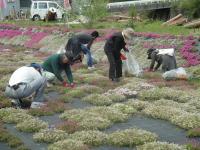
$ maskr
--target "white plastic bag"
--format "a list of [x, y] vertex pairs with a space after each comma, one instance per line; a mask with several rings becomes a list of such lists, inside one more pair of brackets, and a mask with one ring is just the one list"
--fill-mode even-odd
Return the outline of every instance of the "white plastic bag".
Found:
[[174, 56], [174, 48], [169, 48], [171, 49], [157, 49], [158, 51], [158, 55], [165, 55]]
[[164, 73], [163, 73], [162, 77], [166, 80], [170, 80], [181, 79], [187, 79], [188, 77], [186, 72], [184, 68], [181, 67], [179, 68], [168, 71]]
[[124, 68], [123, 70], [128, 72], [129, 74], [137, 76], [140, 76], [142, 72], [140, 68], [138, 63], [133, 55], [129, 52], [130, 53], [127, 53], [125, 54], [127, 59], [123, 62], [123, 68]]

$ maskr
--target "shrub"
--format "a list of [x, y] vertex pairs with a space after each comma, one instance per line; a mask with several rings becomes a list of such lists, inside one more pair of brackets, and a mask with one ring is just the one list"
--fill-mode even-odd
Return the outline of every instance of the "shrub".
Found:
[[134, 108], [135, 108], [139, 111], [143, 110], [145, 108], [149, 105], [149, 102], [137, 100], [135, 99], [130, 99], [129, 101], [124, 104], [126, 104], [133, 107]]
[[152, 142], [156, 140], [157, 139], [157, 135], [153, 133], [143, 130], [139, 129], [135, 129], [133, 128], [131, 129], [121, 130], [111, 133], [108, 137], [108, 141], [110, 145], [122, 146], [126, 146], [133, 147], [136, 145], [140, 145], [145, 143], [148, 142]]
[[82, 141], [78, 141], [70, 139], [65, 139], [67, 140], [59, 141], [53, 144], [48, 147], [48, 150], [89, 150], [89, 149]]
[[193, 113], [189, 113], [185, 112], [187, 113], [183, 113], [179, 115], [176, 115], [171, 118], [171, 122], [181, 127], [182, 128], [187, 129], [191, 129], [200, 127], [200, 115], [198, 114]]
[[118, 103], [114, 104], [110, 106], [112, 107], [122, 112], [122, 113], [129, 114], [133, 114], [137, 112], [137, 110], [133, 107], [126, 104]]
[[139, 146], [137, 146], [137, 150], [151, 150], [149, 149], [158, 150], [186, 150], [186, 148], [182, 146], [175, 144], [173, 144], [165, 142], [149, 142], [151, 143], [147, 143], [143, 145]]
[[107, 97], [107, 96], [99, 94], [92, 94], [88, 96], [83, 98], [83, 101], [85, 101], [98, 106], [107, 106], [112, 104], [112, 100]]
[[79, 130], [80, 128], [80, 126], [78, 122], [76, 121], [70, 120], [69, 120], [62, 122], [62, 123], [57, 125], [56, 128], [60, 130], [62, 130], [70, 134], [71, 134]]
[[124, 95], [120, 94], [113, 94], [115, 93], [106, 95], [108, 98], [112, 100], [112, 102], [122, 102], [126, 100], [126, 97]]
[[127, 120], [128, 119], [128, 115], [123, 113], [117, 109], [115, 109], [111, 107], [105, 107], [101, 106], [103, 107], [93, 107], [88, 109], [88, 111], [94, 113], [103, 118], [105, 118], [109, 120], [114, 123], [121, 122], [123, 122]]
[[39, 142], [49, 143], [53, 143], [58, 141], [66, 139], [68, 136], [68, 134], [61, 130], [53, 129], [44, 129], [35, 134], [33, 136], [34, 141]]
[[17, 124], [16, 128], [20, 131], [27, 132], [38, 132], [40, 130], [48, 127], [48, 124], [45, 122], [38, 119], [27, 119], [22, 122]]
[[105, 133], [98, 131], [94, 130], [90, 130], [88, 131], [84, 131], [76, 132], [68, 137], [71, 139], [79, 141], [83, 141], [83, 143], [88, 145], [97, 146], [106, 144], [107, 139], [107, 135]]

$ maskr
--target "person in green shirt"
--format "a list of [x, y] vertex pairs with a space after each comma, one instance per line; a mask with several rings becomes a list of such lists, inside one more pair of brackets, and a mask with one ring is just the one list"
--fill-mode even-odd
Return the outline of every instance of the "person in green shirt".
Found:
[[[44, 70], [42, 74], [47, 78], [47, 81], [51, 81], [52, 80], [56, 77], [59, 81], [61, 81], [64, 87], [74, 87], [73, 79], [73, 75], [72, 74], [70, 65], [72, 64], [73, 58], [69, 56], [66, 56], [66, 54], [54, 54], [46, 59], [42, 65], [42, 67]], [[61, 75], [61, 74], [63, 71], [65, 72], [68, 79], [68, 83], [65, 81]]]

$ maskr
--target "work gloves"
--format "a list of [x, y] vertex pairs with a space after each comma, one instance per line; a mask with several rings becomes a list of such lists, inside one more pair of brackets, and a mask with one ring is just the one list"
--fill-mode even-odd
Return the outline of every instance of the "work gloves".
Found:
[[74, 88], [75, 86], [75, 84], [73, 83], [68, 84], [65, 80], [63, 83], [63, 87], [70, 88]]

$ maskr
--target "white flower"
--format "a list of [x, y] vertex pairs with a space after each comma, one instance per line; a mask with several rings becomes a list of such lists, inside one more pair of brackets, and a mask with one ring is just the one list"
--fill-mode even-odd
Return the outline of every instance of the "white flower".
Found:
[[36, 132], [40, 130], [41, 129], [47, 128], [48, 126], [48, 124], [47, 123], [36, 118], [32, 119], [27, 119], [22, 122], [18, 123], [16, 126], [17, 129], [24, 132]]
[[147, 143], [141, 146], [137, 146], [137, 150], [185, 150], [187, 149], [183, 146], [181, 146], [176, 144], [164, 142], [149, 142], [151, 143]]
[[65, 139], [67, 140], [59, 141], [53, 144], [48, 147], [48, 150], [89, 150], [89, 148], [81, 141], [74, 140], [70, 139]]
[[90, 130], [88, 131], [84, 131], [76, 132], [73, 134], [71, 134], [69, 138], [75, 140], [79, 141], [83, 141], [83, 143], [88, 145], [97, 146], [106, 144], [107, 138], [107, 134], [104, 133], [96, 130]]
[[177, 125], [185, 129], [191, 129], [195, 128], [200, 127], [200, 114], [198, 113], [199, 114], [193, 113], [188, 113], [186, 112], [179, 115], [176, 115], [171, 118], [171, 121], [172, 123]]
[[83, 101], [85, 101], [98, 106], [107, 106], [112, 104], [112, 100], [108, 97], [104, 95], [98, 94], [92, 94], [88, 96], [83, 98]]
[[38, 142], [51, 143], [57, 142], [57, 141], [66, 139], [68, 136], [68, 134], [61, 130], [53, 129], [44, 129], [42, 130], [37, 133], [33, 135], [33, 139]]
[[137, 110], [133, 107], [129, 105], [120, 103], [117, 103], [110, 106], [112, 107], [122, 112], [122, 113], [129, 114], [133, 114], [137, 112]]
[[114, 132], [109, 135], [108, 136], [108, 143], [111, 145], [121, 146], [125, 146], [134, 147], [135, 145], [139, 145], [143, 144], [147, 142], [151, 142], [156, 140], [157, 139], [157, 135], [155, 134], [144, 130], [132, 128], [132, 129], [121, 130]]

